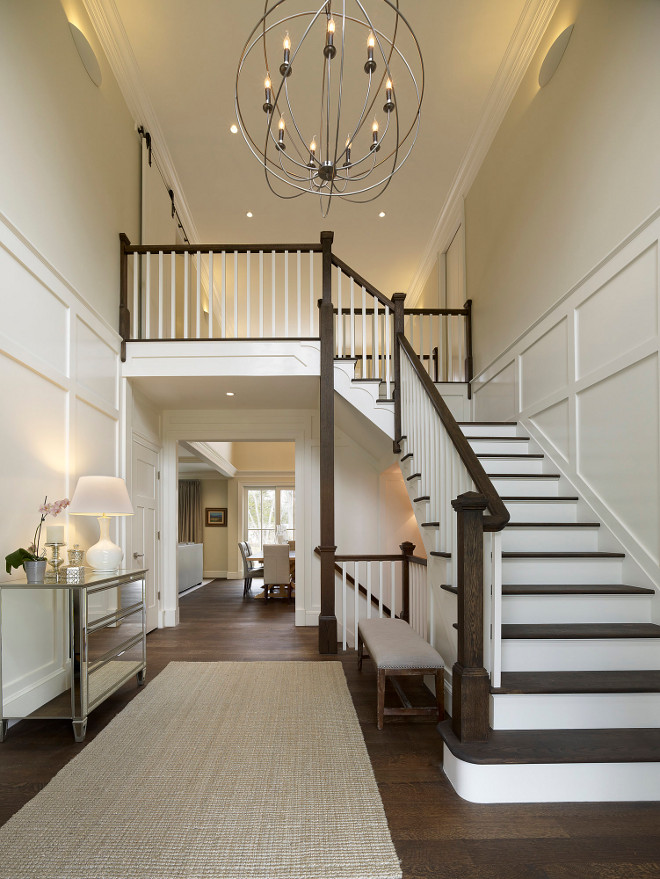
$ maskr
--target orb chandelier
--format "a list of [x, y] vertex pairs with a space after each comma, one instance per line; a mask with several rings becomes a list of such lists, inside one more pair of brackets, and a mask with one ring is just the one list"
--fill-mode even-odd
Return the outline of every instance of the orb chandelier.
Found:
[[266, 1], [263, 14], [248, 37], [239, 60], [235, 89], [235, 108], [240, 129], [249, 148], [262, 165], [269, 188], [280, 198], [295, 198], [308, 192], [320, 196], [322, 216], [327, 216], [333, 197], [355, 202], [372, 201], [384, 192], [394, 175], [409, 157], [418, 135], [424, 87], [424, 65], [418, 40], [399, 8], [399, 0], [325, 0], [315, 9], [301, 8], [301, 0]]

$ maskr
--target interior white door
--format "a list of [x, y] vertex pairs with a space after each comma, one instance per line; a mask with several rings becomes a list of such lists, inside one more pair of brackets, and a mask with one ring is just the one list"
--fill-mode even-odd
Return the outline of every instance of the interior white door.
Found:
[[158, 570], [159, 558], [158, 548], [159, 508], [158, 474], [159, 470], [159, 454], [152, 449], [134, 439], [132, 451], [132, 468], [133, 482], [132, 501], [134, 509], [134, 515], [132, 519], [132, 536], [133, 558], [129, 561], [135, 566], [148, 568], [146, 583], [146, 628], [148, 632], [158, 627], [158, 594], [159, 574]]

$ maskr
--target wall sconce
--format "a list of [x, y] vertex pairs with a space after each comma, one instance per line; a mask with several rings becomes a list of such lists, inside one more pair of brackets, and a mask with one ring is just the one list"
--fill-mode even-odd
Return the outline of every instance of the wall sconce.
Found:
[[84, 67], [93, 83], [98, 87], [102, 84], [102, 73], [96, 56], [89, 42], [82, 32], [73, 24], [69, 22], [69, 27], [79, 55]]
[[539, 73], [538, 82], [540, 88], [543, 88], [550, 80], [556, 71], [561, 61], [571, 36], [574, 25], [571, 25], [564, 29], [551, 45], [542, 63]]

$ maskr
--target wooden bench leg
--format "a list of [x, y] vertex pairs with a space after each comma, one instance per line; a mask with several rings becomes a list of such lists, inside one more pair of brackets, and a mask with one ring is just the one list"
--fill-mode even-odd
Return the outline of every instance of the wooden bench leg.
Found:
[[362, 669], [363, 657], [364, 647], [364, 643], [361, 635], [358, 632], [358, 670], [361, 671]]
[[438, 722], [444, 721], [444, 669], [438, 669], [435, 674], [435, 679], [436, 701], [438, 713]]
[[386, 673], [385, 669], [378, 669], [378, 679], [377, 686], [378, 690], [377, 695], [377, 728], [382, 731], [384, 722], [384, 709], [386, 680]]

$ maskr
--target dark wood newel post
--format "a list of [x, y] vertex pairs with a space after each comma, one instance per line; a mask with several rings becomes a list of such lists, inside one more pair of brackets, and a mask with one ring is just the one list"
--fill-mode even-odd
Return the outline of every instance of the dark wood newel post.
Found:
[[399, 441], [401, 437], [401, 405], [400, 382], [400, 353], [398, 337], [404, 334], [405, 326], [404, 305], [406, 294], [399, 292], [393, 294], [392, 299], [394, 307], [394, 328], [393, 351], [394, 395], [395, 410], [394, 415], [394, 437], [393, 450], [396, 454], [401, 451]]
[[463, 742], [487, 741], [489, 734], [489, 676], [483, 664], [483, 513], [488, 504], [484, 496], [475, 492], [466, 492], [451, 502], [457, 514], [457, 536], [458, 644], [457, 661], [453, 666], [452, 725], [455, 735]]
[[321, 235], [323, 266], [322, 273], [323, 297], [320, 303], [319, 327], [321, 354], [320, 383], [320, 544], [319, 548], [321, 573], [321, 611], [319, 617], [319, 653], [324, 654], [337, 654], [337, 621], [335, 613], [335, 553], [334, 480], [334, 318], [331, 281], [333, 232], [325, 231]]
[[126, 340], [130, 338], [130, 312], [128, 306], [128, 255], [125, 249], [130, 246], [130, 239], [123, 233], [119, 233], [120, 247], [120, 291], [119, 314], [119, 333], [122, 339], [121, 346], [121, 361], [125, 363], [126, 357]]
[[473, 363], [472, 340], [472, 317], [471, 312], [472, 304], [472, 300], [468, 299], [463, 306], [467, 311], [465, 326], [465, 341], [466, 347], [465, 370], [465, 378], [467, 385], [468, 399], [472, 397], [471, 381], [473, 377]]
[[410, 558], [413, 554], [416, 545], [408, 541], [401, 543], [400, 547], [402, 554], [402, 610], [399, 618], [409, 622], [410, 617]]

